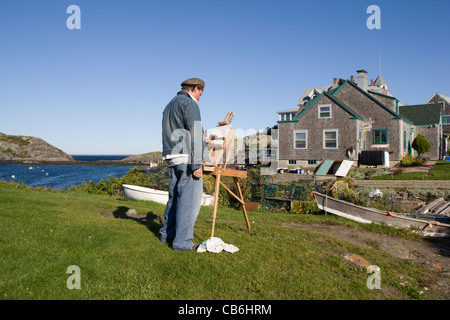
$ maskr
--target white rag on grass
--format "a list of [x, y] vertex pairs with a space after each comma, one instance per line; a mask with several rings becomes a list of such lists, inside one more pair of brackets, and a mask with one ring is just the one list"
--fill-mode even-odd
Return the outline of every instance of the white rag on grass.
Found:
[[201, 245], [197, 248], [197, 252], [201, 252], [200, 253], [208, 251], [208, 252], [219, 253], [222, 251], [225, 251], [230, 253], [234, 253], [240, 250], [239, 249], [239, 248], [231, 244], [227, 244], [223, 242], [220, 238], [214, 237], [210, 237], [209, 239], [200, 244]]

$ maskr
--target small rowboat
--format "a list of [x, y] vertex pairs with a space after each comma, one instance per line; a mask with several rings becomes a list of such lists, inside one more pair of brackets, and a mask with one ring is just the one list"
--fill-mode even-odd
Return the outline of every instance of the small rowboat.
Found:
[[402, 214], [379, 210], [379, 209], [364, 207], [360, 206], [313, 191], [314, 198], [319, 208], [327, 213], [327, 212], [352, 220], [362, 223], [374, 223], [383, 224], [394, 227], [414, 230], [425, 236], [446, 237], [450, 236], [450, 224], [444, 223], [434, 220], [424, 220], [411, 217]]
[[[168, 191], [164, 191], [133, 185], [126, 184], [122, 184], [123, 191], [126, 199], [129, 200], [139, 200], [152, 201], [164, 204], [166, 204], [168, 200]], [[203, 193], [202, 202], [202, 206], [208, 206], [213, 204], [214, 197]]]

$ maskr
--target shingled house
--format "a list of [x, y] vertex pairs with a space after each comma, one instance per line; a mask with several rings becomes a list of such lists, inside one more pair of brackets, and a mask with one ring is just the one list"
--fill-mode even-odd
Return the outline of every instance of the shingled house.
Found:
[[323, 160], [352, 160], [356, 164], [362, 151], [386, 151], [389, 160], [388, 165], [395, 165], [402, 157], [409, 153], [415, 155], [415, 151], [411, 147], [413, 140], [420, 132], [426, 137], [432, 146], [431, 150], [423, 155], [431, 159], [438, 159], [442, 158], [444, 148], [443, 143], [442, 117], [441, 104], [431, 104], [412, 106], [405, 106], [389, 92], [387, 83], [380, 76], [374, 81], [368, 82], [367, 71], [363, 70], [357, 70], [357, 84], [352, 76], [349, 80], [335, 78], [331, 86], [312, 91], [309, 99], [302, 96], [294, 113], [294, 108], [277, 112], [279, 116], [278, 126], [279, 132], [279, 167], [294, 168], [319, 165]]
[[430, 104], [437, 103], [441, 103], [442, 107], [443, 128], [444, 133], [445, 132], [450, 133], [450, 97], [437, 93], [435, 93], [430, 100], [426, 103]]

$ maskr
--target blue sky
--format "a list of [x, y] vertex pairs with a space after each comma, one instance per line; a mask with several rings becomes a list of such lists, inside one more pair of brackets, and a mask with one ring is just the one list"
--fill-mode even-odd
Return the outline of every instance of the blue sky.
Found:
[[[180, 82], [191, 77], [199, 77], [206, 81], [206, 87], [199, 103], [205, 129], [213, 128], [230, 111], [234, 111], [233, 127], [246, 133], [273, 126], [277, 120], [276, 111], [295, 107], [304, 89], [329, 85], [335, 77], [348, 79], [360, 69], [367, 69], [369, 78], [377, 78], [381, 51], [381, 75], [389, 85], [389, 90], [404, 104], [425, 104], [435, 92], [450, 96], [450, 18], [450, 0], [412, 1], [344, 0], [340, 1], [262, 0], [195, 0], [189, 1], [167, 0], [129, 0], [125, 1], [79, 0], [0, 0], [0, 133], [37, 136], [71, 154], [137, 154], [161, 150], [161, 117], [163, 109], [180, 88]], [[66, 25], [69, 15], [65, 10], [73, 4], [81, 8], [81, 30], [69, 30]], [[381, 29], [367, 29], [366, 22], [371, 15], [365, 12], [369, 5], [378, 5], [381, 11]]]

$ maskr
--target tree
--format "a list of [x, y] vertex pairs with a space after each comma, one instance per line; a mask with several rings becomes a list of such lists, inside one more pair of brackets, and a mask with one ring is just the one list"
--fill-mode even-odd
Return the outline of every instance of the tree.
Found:
[[416, 150], [419, 155], [419, 157], [423, 154], [427, 152], [431, 149], [431, 146], [427, 139], [422, 134], [418, 134], [414, 140], [412, 144], [413, 149]]

